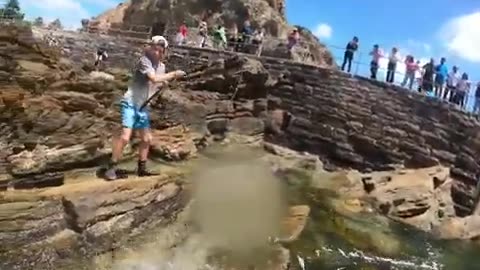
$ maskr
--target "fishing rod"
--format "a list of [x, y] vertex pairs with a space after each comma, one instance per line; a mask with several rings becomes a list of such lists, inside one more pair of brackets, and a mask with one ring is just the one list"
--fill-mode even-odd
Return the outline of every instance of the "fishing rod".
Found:
[[[157, 97], [163, 92], [164, 92], [164, 88], [168, 85], [170, 84], [166, 83], [162, 83], [163, 85], [151, 96], [139, 107], [139, 111], [142, 111], [151, 101]], [[194, 73], [190, 75], [186, 75], [181, 78], [177, 78], [172, 81], [172, 83], [176, 82], [181, 80], [182, 81], [198, 76], [196, 73]]]

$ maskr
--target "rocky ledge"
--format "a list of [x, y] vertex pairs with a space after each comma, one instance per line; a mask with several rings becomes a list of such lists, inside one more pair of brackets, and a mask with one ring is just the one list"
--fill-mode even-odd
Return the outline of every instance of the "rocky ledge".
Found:
[[0, 252], [0, 268], [5, 269], [29, 269], [42, 266], [46, 269], [64, 260], [81, 257], [87, 258], [103, 252], [117, 248], [131, 237], [145, 229], [164, 224], [170, 223], [175, 220], [175, 215], [185, 207], [186, 197], [183, 185], [174, 180], [180, 178], [174, 174], [166, 174], [158, 177], [110, 183], [95, 179], [81, 178], [78, 183], [73, 183], [54, 188], [20, 192], [20, 191], [0, 193], [0, 235], [1, 239]]

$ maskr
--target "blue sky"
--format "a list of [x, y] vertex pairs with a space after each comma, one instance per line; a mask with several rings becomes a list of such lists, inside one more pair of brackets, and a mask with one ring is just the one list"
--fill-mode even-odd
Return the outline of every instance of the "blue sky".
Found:
[[[330, 46], [332, 51], [336, 57], [341, 57], [344, 49], [336, 49], [332, 46], [344, 47], [354, 34], [360, 38], [360, 51], [362, 55], [355, 58], [364, 64], [369, 62], [368, 52], [373, 44], [378, 43], [388, 52], [393, 45], [400, 48], [401, 55], [412, 54], [423, 61], [433, 57], [447, 57], [449, 65], [455, 64], [460, 66], [461, 70], [469, 73], [472, 79], [480, 81], [480, 71], [478, 67], [480, 62], [480, 0], [405, 0], [397, 1], [373, 0], [348, 0], [332, 1], [310, 0], [287, 0], [287, 16], [290, 23], [308, 27], [319, 36], [320, 40]], [[52, 20], [58, 17], [68, 27], [79, 26], [80, 19], [94, 16], [109, 8], [113, 7], [121, 1], [117, 0], [20, 0], [22, 7], [30, 18], [42, 16], [48, 20]]]

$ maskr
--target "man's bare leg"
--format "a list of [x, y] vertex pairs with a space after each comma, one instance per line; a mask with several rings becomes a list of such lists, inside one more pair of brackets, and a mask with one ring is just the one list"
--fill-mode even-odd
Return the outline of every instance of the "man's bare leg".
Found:
[[120, 137], [113, 140], [112, 145], [112, 154], [111, 159], [109, 162], [107, 170], [105, 173], [105, 178], [108, 180], [114, 180], [118, 178], [116, 171], [116, 167], [118, 163], [122, 156], [124, 148], [128, 143], [130, 140], [132, 133], [132, 129], [128, 128], [123, 128], [122, 133]]
[[143, 129], [139, 130], [139, 136], [141, 141], [139, 146], [138, 161], [138, 165], [137, 172], [138, 176], [147, 176], [156, 175], [153, 173], [149, 172], [146, 168], [146, 163], [148, 159], [148, 156], [152, 139], [151, 133], [149, 128], [145, 128], [147, 129]]

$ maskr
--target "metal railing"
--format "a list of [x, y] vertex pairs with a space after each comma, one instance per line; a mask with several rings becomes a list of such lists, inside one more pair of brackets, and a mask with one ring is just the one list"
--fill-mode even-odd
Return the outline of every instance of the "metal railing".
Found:
[[91, 34], [100, 34], [119, 37], [125, 37], [144, 40], [148, 40], [151, 37], [152, 29], [151, 27], [139, 25], [133, 25], [125, 27], [102, 27], [98, 25], [90, 25], [84, 30]]

